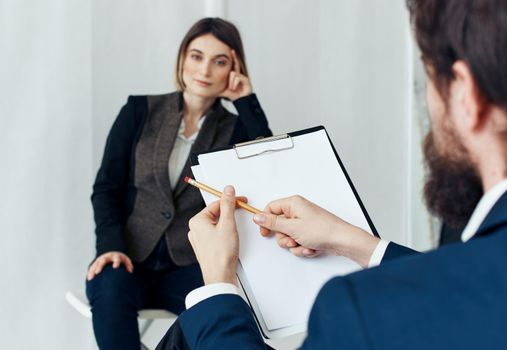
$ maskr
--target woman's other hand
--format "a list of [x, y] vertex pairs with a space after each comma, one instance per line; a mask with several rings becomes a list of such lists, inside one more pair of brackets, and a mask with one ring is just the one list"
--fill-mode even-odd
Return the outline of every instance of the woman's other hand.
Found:
[[102, 271], [107, 264], [112, 263], [114, 270], [118, 268], [123, 264], [126, 268], [128, 272], [132, 273], [134, 268], [131, 260], [126, 254], [119, 252], [115, 251], [111, 251], [103, 254], [96, 258], [94, 262], [90, 266], [87, 275], [87, 280], [89, 281], [91, 280]]
[[229, 79], [228, 84], [226, 88], [219, 97], [224, 97], [232, 101], [234, 101], [242, 97], [249, 96], [252, 92], [252, 87], [249, 78], [241, 73], [239, 61], [234, 50], [231, 51], [233, 62], [234, 67], [229, 74]]

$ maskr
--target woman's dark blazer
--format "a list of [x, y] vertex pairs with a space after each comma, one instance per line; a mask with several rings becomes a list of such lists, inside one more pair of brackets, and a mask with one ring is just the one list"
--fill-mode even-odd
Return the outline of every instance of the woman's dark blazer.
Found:
[[[118, 251], [126, 253], [134, 262], [142, 262], [147, 258], [164, 234], [169, 255], [176, 264], [182, 266], [197, 262], [187, 238], [189, 219], [204, 207], [204, 203], [198, 190], [182, 181], [185, 176], [191, 176], [189, 160], [185, 166], [174, 190], [171, 189], [168, 170], [168, 162], [178, 131], [182, 115], [182, 92], [175, 92], [170, 94], [146, 96], [130, 96], [116, 119], [108, 136], [102, 162], [93, 187], [92, 201], [96, 226], [96, 242], [97, 256], [109, 251]], [[198, 153], [240, 142], [251, 140], [261, 136], [272, 136], [266, 117], [254, 93], [234, 101], [239, 117], [224, 109], [218, 99], [208, 114], [191, 149], [191, 153]]]

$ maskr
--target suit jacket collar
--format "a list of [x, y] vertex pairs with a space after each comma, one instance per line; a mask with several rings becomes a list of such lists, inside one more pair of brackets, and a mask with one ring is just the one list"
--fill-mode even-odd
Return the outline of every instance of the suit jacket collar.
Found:
[[[213, 142], [217, 133], [217, 129], [219, 122], [220, 116], [224, 115], [225, 111], [221, 104], [220, 99], [217, 100], [208, 113], [205, 120], [191, 149], [190, 153], [201, 153], [207, 151], [212, 148]], [[176, 186], [173, 192], [173, 197], [175, 198], [181, 194], [189, 185], [183, 180], [185, 176], [191, 176], [191, 162], [189, 157], [182, 171]]]
[[[154, 171], [157, 182], [162, 193], [164, 193], [169, 202], [173, 203], [173, 199], [182, 193], [187, 188], [188, 184], [183, 181], [183, 177], [191, 175], [190, 169], [191, 165], [190, 160], [187, 160], [176, 186], [173, 191], [171, 188], [168, 170], [168, 163], [178, 132], [182, 117], [183, 103], [183, 95], [180, 91], [169, 95], [164, 103], [159, 106], [154, 113], [159, 113], [164, 114], [158, 116], [162, 120], [155, 147], [154, 160]], [[191, 153], [201, 153], [210, 149], [215, 138], [220, 117], [226, 113], [225, 109], [221, 105], [220, 99], [217, 100], [208, 113], [196, 139], [192, 147]]]
[[152, 118], [157, 118], [161, 120], [155, 146], [154, 159], [154, 172], [156, 180], [160, 190], [172, 205], [173, 199], [168, 170], [168, 161], [176, 139], [182, 116], [181, 112], [183, 103], [182, 92], [177, 92], [167, 95], [166, 100], [159, 104], [153, 112]]
[[494, 233], [499, 226], [507, 225], [507, 192], [505, 192], [498, 200], [489, 212], [484, 220], [479, 227], [476, 234], [473, 238], [487, 235], [491, 233]]

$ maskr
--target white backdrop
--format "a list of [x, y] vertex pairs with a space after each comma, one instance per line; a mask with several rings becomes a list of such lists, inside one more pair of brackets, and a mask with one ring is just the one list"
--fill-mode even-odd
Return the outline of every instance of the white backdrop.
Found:
[[2, 240], [0, 244], [0, 264], [2, 271], [0, 282], [0, 331], [3, 349], [92, 349], [94, 342], [89, 324], [81, 322], [81, 317], [63, 301], [66, 288], [83, 288], [86, 265], [93, 255], [92, 214], [89, 202], [90, 186], [93, 177], [92, 158], [92, 134], [91, 7], [88, 1], [73, 0], [33, 1], [23, 0], [1, 0], [0, 5], [0, 107], [1, 112], [0, 145], [1, 173], [0, 227]]
[[[403, 0], [282, 1], [254, 0], [207, 1], [203, 0], [91, 0], [0, 0], [0, 104], [2, 126], [0, 132], [1, 173], [0, 227], [2, 234], [0, 261], [4, 274], [0, 284], [0, 297], [2, 347], [18, 349], [95, 349], [90, 321], [81, 317], [63, 301], [66, 288], [83, 289], [86, 266], [94, 254], [93, 220], [89, 196], [109, 128], [129, 94], [152, 94], [173, 91], [173, 68], [179, 42], [191, 24], [206, 14], [224, 14], [241, 29], [253, 83], [275, 134], [321, 124], [325, 125], [381, 235], [423, 250], [431, 245], [426, 212], [421, 210], [420, 121], [414, 115], [414, 82], [418, 73]], [[164, 325], [153, 336], [155, 343]]]

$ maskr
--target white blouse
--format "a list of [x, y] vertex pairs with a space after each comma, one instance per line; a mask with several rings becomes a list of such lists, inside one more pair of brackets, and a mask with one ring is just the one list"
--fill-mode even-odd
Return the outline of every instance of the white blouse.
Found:
[[197, 127], [197, 131], [193, 134], [187, 138], [184, 134], [185, 130], [185, 123], [182, 117], [180, 125], [178, 132], [171, 154], [169, 158], [168, 166], [171, 189], [174, 190], [189, 156], [192, 147], [197, 137], [206, 116], [200, 117]]

